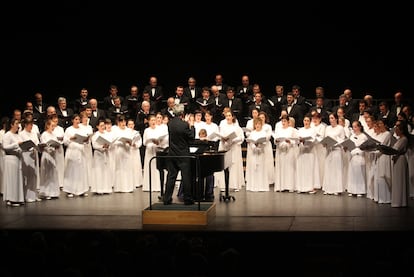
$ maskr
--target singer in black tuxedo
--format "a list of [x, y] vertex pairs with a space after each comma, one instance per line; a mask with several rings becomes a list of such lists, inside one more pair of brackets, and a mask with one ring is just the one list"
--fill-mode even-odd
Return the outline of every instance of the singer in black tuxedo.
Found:
[[[184, 111], [184, 105], [180, 104], [174, 107], [174, 112], [175, 116], [168, 122], [169, 140], [169, 145], [168, 156], [189, 156], [190, 154], [189, 148], [191, 143], [195, 137], [195, 128], [188, 122], [184, 121], [185, 112]], [[167, 160], [167, 167], [168, 171], [166, 187], [163, 199], [164, 205], [168, 205], [172, 203], [172, 196], [178, 172], [181, 171], [182, 180], [181, 185], [183, 189], [184, 199], [184, 205], [190, 205], [194, 204], [194, 199], [192, 193], [192, 186], [191, 182], [192, 178], [191, 167], [191, 158], [171, 158]]]

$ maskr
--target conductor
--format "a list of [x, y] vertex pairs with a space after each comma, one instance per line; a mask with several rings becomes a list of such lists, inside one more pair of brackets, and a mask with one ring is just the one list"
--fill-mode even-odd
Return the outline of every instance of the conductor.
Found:
[[182, 158], [173, 158], [167, 159], [167, 170], [168, 170], [166, 187], [163, 199], [164, 206], [172, 203], [172, 196], [178, 172], [181, 171], [182, 182], [184, 199], [184, 205], [190, 205], [194, 204], [191, 182], [192, 178], [191, 173], [191, 167], [190, 152], [189, 148], [191, 143], [195, 137], [195, 129], [190, 121], [186, 122], [185, 119], [184, 105], [178, 104], [173, 107], [174, 117], [168, 122], [169, 142], [169, 147], [168, 156], [187, 156]]

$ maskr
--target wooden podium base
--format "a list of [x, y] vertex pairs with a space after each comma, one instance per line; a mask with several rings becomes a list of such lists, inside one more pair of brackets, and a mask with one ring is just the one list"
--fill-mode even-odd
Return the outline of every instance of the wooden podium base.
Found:
[[163, 203], [156, 203], [152, 205], [152, 208], [148, 207], [142, 211], [142, 224], [145, 225], [206, 225], [213, 220], [216, 214], [215, 203], [200, 203], [200, 208], [198, 202], [193, 205], [186, 205], [182, 204], [174, 203], [170, 205], [163, 205]]

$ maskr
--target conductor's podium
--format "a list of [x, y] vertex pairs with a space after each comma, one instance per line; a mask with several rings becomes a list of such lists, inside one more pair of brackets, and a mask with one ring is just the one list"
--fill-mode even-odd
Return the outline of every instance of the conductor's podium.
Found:
[[[213, 202], [201, 202], [197, 201], [192, 205], [185, 205], [182, 203], [173, 203], [170, 205], [165, 205], [161, 202], [153, 203], [152, 202], [150, 193], [150, 202], [148, 207], [142, 211], [142, 222], [143, 226], [148, 225], [198, 225], [203, 226], [207, 225], [215, 218], [216, 212], [216, 204]], [[197, 177], [195, 180], [196, 191], [200, 192], [205, 177], [219, 171], [224, 170], [224, 152], [212, 151], [208, 151], [208, 152], [196, 153], [188, 157], [195, 161], [196, 167]], [[161, 160], [179, 158], [174, 156], [168, 156], [164, 154], [162, 155], [157, 155], [151, 159], [150, 164], [154, 158]], [[157, 167], [164, 163], [157, 160]], [[201, 197], [195, 197], [199, 199]]]
[[215, 217], [216, 213], [216, 204], [213, 202], [204, 202], [202, 203], [196, 203], [192, 205], [186, 205], [179, 203], [174, 203], [170, 205], [165, 205], [162, 203], [157, 203], [153, 204], [151, 209], [148, 207], [142, 211], [142, 224], [145, 225], [196, 225], [205, 226], [209, 224]]

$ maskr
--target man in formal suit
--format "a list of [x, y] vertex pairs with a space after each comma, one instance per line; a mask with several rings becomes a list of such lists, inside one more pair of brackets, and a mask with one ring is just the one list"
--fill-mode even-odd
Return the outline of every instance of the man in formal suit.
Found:
[[275, 94], [271, 96], [268, 100], [268, 102], [271, 108], [271, 114], [268, 115], [271, 126], [272, 126], [273, 129], [276, 123], [279, 119], [281, 115], [281, 111], [283, 106], [287, 104], [286, 96], [284, 93], [284, 86], [279, 84], [275, 85]]
[[223, 111], [224, 106], [224, 102], [226, 98], [225, 94], [220, 92], [220, 88], [215, 85], [212, 85], [210, 89], [211, 97], [212, 97], [214, 101], [214, 105], [212, 108], [212, 110], [214, 118], [214, 122], [218, 125], [223, 118], [224, 120], [224, 117], [222, 113]]
[[117, 123], [117, 118], [120, 114], [121, 115], [125, 116], [126, 119], [129, 119], [129, 114], [127, 105], [122, 104], [119, 96], [113, 97], [114, 105], [108, 109], [108, 115], [114, 125]]
[[125, 101], [128, 108], [129, 113], [131, 117], [135, 117], [140, 109], [140, 107], [139, 105], [142, 99], [142, 97], [143, 96], [139, 95], [139, 89], [137, 85], [132, 85], [130, 88], [130, 94], [125, 97]]
[[349, 88], [345, 88], [347, 89], [344, 89], [343, 93], [346, 97], [345, 108], [346, 116], [347, 114], [349, 120], [350, 116], [351, 118], [353, 113], [357, 113], [359, 104], [358, 100], [353, 98], [352, 94], [352, 90]]
[[235, 91], [233, 87], [229, 86], [227, 89], [226, 94], [226, 98], [223, 102], [224, 107], [229, 107], [232, 111], [233, 113], [236, 117], [239, 123], [243, 126], [246, 126], [241, 123], [245, 121], [242, 121], [243, 105], [242, 100], [239, 98], [235, 97]]
[[117, 96], [120, 100], [122, 106], [124, 103], [124, 97], [120, 96], [119, 93], [118, 87], [115, 85], [111, 85], [109, 89], [109, 95], [103, 98], [103, 108], [109, 115], [109, 108], [114, 106], [114, 100]]
[[210, 88], [206, 86], [202, 88], [202, 92], [200, 97], [196, 99], [196, 109], [194, 110], [201, 110], [204, 115], [206, 111], [210, 111], [214, 116], [215, 100], [215, 99], [211, 97], [210, 92]]
[[317, 106], [316, 102], [318, 98], [322, 98], [323, 99], [323, 103], [322, 104], [323, 108], [330, 112], [333, 106], [333, 101], [332, 103], [331, 99], [326, 98], [325, 94], [325, 90], [324, 87], [320, 86], [317, 86], [315, 89], [315, 98], [311, 101], [312, 107], [313, 107]]
[[357, 113], [353, 113], [350, 120], [351, 125], [353, 121], [359, 121], [365, 130], [366, 130], [369, 128], [366, 123], [365, 118], [365, 112], [367, 109], [367, 104], [365, 100], [361, 99], [359, 101], [359, 110]]
[[175, 116], [174, 112], [175, 100], [172, 96], [167, 99], [167, 107], [163, 108], [161, 111], [162, 114], [167, 116], [169, 120], [173, 118]]
[[378, 119], [383, 119], [384, 121], [384, 122], [388, 128], [393, 128], [397, 120], [397, 116], [394, 112], [390, 111], [388, 102], [385, 101], [381, 101], [378, 106], [379, 108], [379, 112]]
[[288, 116], [294, 118], [295, 120], [296, 127], [303, 127], [303, 117], [304, 119], [303, 109], [298, 105], [294, 103], [295, 98], [293, 93], [291, 92], [290, 91], [287, 95], [287, 105], [283, 106], [282, 109], [287, 111]]
[[56, 112], [58, 116], [58, 125], [65, 129], [66, 131], [66, 128], [72, 125], [72, 118], [74, 114], [74, 111], [70, 108], [67, 107], [67, 101], [65, 97], [59, 97], [58, 100], [58, 107], [56, 110]]
[[190, 112], [189, 111], [188, 108], [190, 103], [190, 99], [188, 96], [184, 95], [184, 87], [182, 86], [177, 86], [174, 97], [175, 104], [183, 104], [185, 108], [186, 113]]
[[[195, 137], [195, 129], [191, 121], [186, 122], [185, 119], [184, 105], [180, 104], [174, 106], [174, 112], [175, 116], [168, 122], [169, 144], [168, 156], [189, 156], [190, 154], [189, 148], [191, 143]], [[185, 206], [194, 204], [194, 200], [192, 192], [192, 187], [191, 158], [184, 157], [182, 158], [171, 158], [167, 160], [167, 167], [168, 171], [166, 189], [163, 198], [164, 205], [168, 205], [172, 203], [172, 196], [179, 170], [181, 173], [183, 194]]]
[[89, 125], [91, 125], [94, 131], [97, 131], [97, 124], [98, 124], [100, 119], [105, 119], [107, 116], [105, 110], [98, 108], [98, 103], [97, 99], [93, 98], [89, 100], [89, 104], [88, 104], [92, 110], [92, 113], [90, 118]]
[[85, 107], [89, 102], [88, 94], [88, 90], [86, 88], [82, 88], [80, 91], [80, 97], [76, 99], [75, 100], [73, 106], [73, 111], [78, 114], [82, 111], [83, 111]]
[[220, 93], [225, 94], [225, 93], [227, 90], [228, 84], [224, 83], [224, 80], [222, 74], [217, 74], [215, 75], [214, 84], [212, 85], [216, 86]]
[[259, 112], [262, 111], [269, 115], [271, 114], [271, 109], [270, 105], [267, 100], [264, 100], [264, 97], [262, 93], [260, 92], [255, 92], [254, 97], [254, 102], [252, 102], [249, 106], [249, 113], [251, 117], [252, 111], [253, 109], [257, 109]]
[[323, 96], [317, 96], [317, 97], [315, 100], [315, 104], [311, 107], [310, 112], [314, 111], [318, 112], [321, 116], [322, 122], [323, 122], [329, 125], [329, 115], [331, 112], [325, 105], [324, 107], [325, 100]]
[[251, 102], [253, 102], [253, 87], [250, 83], [250, 80], [248, 75], [243, 75], [241, 78], [241, 83], [237, 88], [235, 92], [236, 93], [236, 97], [241, 99], [242, 101], [243, 107], [242, 112], [240, 116], [243, 120], [243, 125], [245, 125], [245, 123], [250, 116], [248, 113], [249, 109], [248, 108]]
[[150, 100], [155, 102], [154, 112], [158, 112], [162, 110], [161, 109], [165, 107], [163, 101], [165, 97], [164, 91], [162, 86], [158, 84], [158, 80], [156, 76], [151, 76], [149, 80], [149, 84], [144, 87], [144, 91], [146, 91], [150, 93]]
[[394, 101], [391, 103], [390, 108], [390, 112], [397, 115], [397, 117], [400, 113], [403, 107], [407, 105], [408, 104], [404, 99], [402, 91], [397, 91], [394, 95]]
[[45, 121], [46, 121], [46, 115], [47, 117], [46, 111], [49, 105], [43, 101], [43, 98], [42, 93], [38, 92], [34, 94], [33, 109], [33, 117], [36, 118], [39, 125], [43, 129]]
[[294, 99], [294, 104], [301, 108], [302, 110], [302, 114], [305, 115], [310, 109], [312, 105], [312, 103], [307, 100], [301, 93], [302, 93], [302, 90], [300, 86], [298, 85], [293, 85], [291, 91], [293, 93]]
[[[145, 129], [149, 127], [149, 118], [151, 114], [155, 114], [151, 111], [151, 105], [149, 101], [145, 100], [143, 101], [142, 101], [140, 110], [137, 115], [135, 121], [135, 130], [139, 131], [142, 137], [143, 136]], [[146, 149], [145, 145], [140, 146], [141, 162], [143, 166], [144, 163]]]
[[187, 107], [186, 108], [186, 112], [189, 113], [194, 113], [195, 110], [197, 110], [196, 100], [201, 97], [202, 89], [201, 87], [197, 86], [196, 79], [193, 77], [189, 77], [188, 82], [188, 86], [184, 88], [184, 96], [188, 98], [189, 99], [189, 103]]

